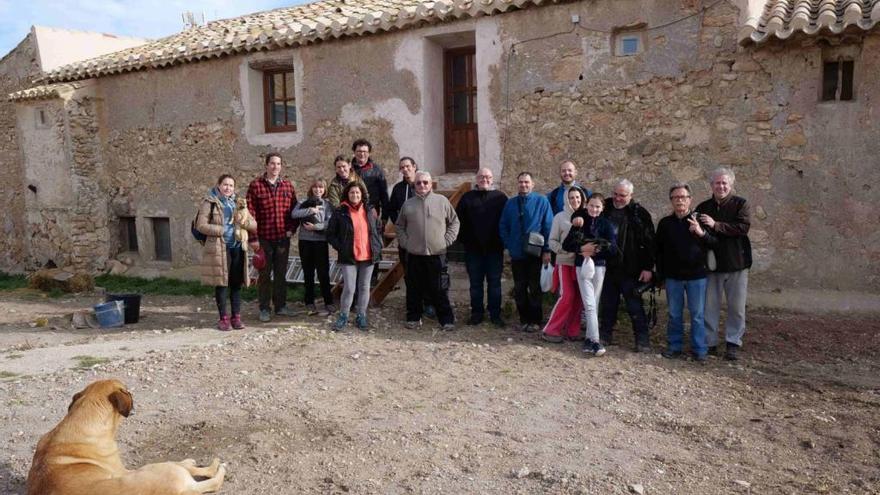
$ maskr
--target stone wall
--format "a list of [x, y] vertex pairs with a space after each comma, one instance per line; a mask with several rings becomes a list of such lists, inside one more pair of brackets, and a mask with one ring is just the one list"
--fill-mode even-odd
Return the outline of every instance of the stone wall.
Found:
[[[647, 34], [647, 51], [635, 57], [613, 57], [608, 33], [579, 31], [533, 42], [522, 41], [565, 30], [570, 20], [568, 7], [546, 7], [526, 16], [525, 12], [504, 17], [505, 32], [518, 34], [507, 43], [519, 43], [507, 69], [511, 72], [509, 94], [495, 106], [509, 124], [503, 136], [505, 190], [515, 190], [515, 174], [522, 169], [536, 171], [537, 190], [549, 190], [557, 181], [557, 163], [570, 156], [578, 162], [583, 179], [597, 190], [608, 194], [616, 178], [627, 177], [635, 183], [635, 198], [647, 206], [656, 220], [669, 213], [668, 186], [674, 181], [687, 181], [696, 186], [696, 199], [703, 200], [710, 195], [705, 173], [718, 164], [732, 166], [737, 174], [736, 192], [748, 198], [755, 209], [751, 235], [755, 252], [754, 283], [769, 288], [822, 288], [874, 291], [880, 286], [880, 253], [876, 183], [880, 176], [880, 143], [875, 138], [880, 82], [869, 73], [879, 62], [880, 35], [865, 36], [857, 70], [856, 102], [818, 103], [824, 45], [791, 43], [745, 48], [735, 46], [736, 10], [723, 2], [705, 14]], [[603, 30], [651, 15], [651, 26], [692, 12], [669, 1], [646, 3], [653, 8], [666, 8], [666, 14], [638, 11], [646, 2], [582, 3], [581, 19], [604, 19]]]
[[3, 213], [0, 223], [0, 261], [0, 270], [20, 272], [26, 268], [24, 263], [28, 250], [25, 222], [25, 203], [27, 191], [24, 179], [24, 170], [16, 125], [16, 114], [15, 105], [7, 101], [4, 95], [28, 87], [32, 78], [39, 72], [37, 64], [35, 46], [29, 34], [18, 46], [0, 60], [0, 183], [4, 184], [0, 192], [0, 209]]

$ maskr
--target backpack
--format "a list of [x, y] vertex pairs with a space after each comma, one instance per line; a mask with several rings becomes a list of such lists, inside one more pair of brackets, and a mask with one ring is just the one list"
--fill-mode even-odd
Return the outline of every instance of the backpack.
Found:
[[[202, 245], [204, 245], [207, 239], [207, 236], [199, 231], [196, 227], [196, 223], [198, 219], [199, 212], [197, 211], [196, 217], [192, 220], [191, 225], [191, 233], [194, 239]], [[209, 220], [213, 216], [213, 212], [215, 207], [215, 203], [211, 202], [210, 210], [209, 215]]]

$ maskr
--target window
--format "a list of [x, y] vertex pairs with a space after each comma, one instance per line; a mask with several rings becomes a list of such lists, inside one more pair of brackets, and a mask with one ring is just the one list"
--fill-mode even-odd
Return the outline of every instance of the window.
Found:
[[265, 124], [265, 132], [285, 132], [296, 131], [296, 110], [295, 95], [294, 72], [292, 68], [268, 70], [263, 71], [263, 89]]
[[636, 31], [628, 30], [626, 31], [619, 32], [614, 35], [614, 52], [616, 56], [632, 56], [640, 54], [644, 51], [644, 39], [642, 31]]
[[134, 252], [138, 252], [138, 243], [135, 217], [120, 217], [120, 232], [121, 248], [123, 251]]
[[36, 108], [35, 111], [35, 127], [38, 129], [49, 128], [49, 117], [47, 112], [45, 108]]
[[853, 100], [853, 84], [854, 60], [842, 60], [828, 61], [823, 64], [822, 101], [848, 101]]
[[155, 259], [159, 261], [172, 261], [171, 239], [170, 230], [170, 223], [168, 218], [151, 218], [154, 239]]

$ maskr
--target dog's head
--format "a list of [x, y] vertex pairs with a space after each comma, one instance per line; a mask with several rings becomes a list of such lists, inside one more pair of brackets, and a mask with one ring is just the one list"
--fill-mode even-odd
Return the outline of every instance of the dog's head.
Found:
[[133, 409], [133, 400], [131, 395], [123, 383], [117, 380], [112, 379], [96, 381], [90, 384], [84, 389], [74, 395], [68, 409], [68, 414], [73, 413], [79, 408], [89, 404], [93, 405], [98, 404], [107, 404], [110, 408], [123, 417], [128, 417], [131, 413]]
[[247, 207], [247, 201], [245, 197], [241, 197], [237, 198], [236, 203], [238, 209], [246, 209]]

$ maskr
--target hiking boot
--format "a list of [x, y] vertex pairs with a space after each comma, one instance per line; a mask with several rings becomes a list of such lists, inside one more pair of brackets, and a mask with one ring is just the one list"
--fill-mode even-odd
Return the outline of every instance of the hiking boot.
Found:
[[496, 318], [491, 318], [491, 323], [498, 328], [505, 328], [506, 326], [506, 322], [500, 317], [494, 317]]
[[704, 354], [698, 354], [694, 353], [693, 352], [692, 357], [694, 361], [700, 364], [704, 364], [708, 361], [708, 356]]
[[562, 343], [564, 340], [562, 336], [560, 335], [553, 335], [545, 333], [542, 333], [542, 339], [547, 342], [552, 343]]
[[231, 320], [231, 325], [233, 329], [240, 330], [245, 328], [245, 326], [242, 322], [240, 315], [241, 314], [233, 314]]
[[582, 349], [583, 352], [598, 357], [604, 355], [606, 351], [605, 347], [598, 342], [589, 339], [585, 339]]
[[337, 318], [332, 326], [332, 330], [336, 331], [340, 331], [344, 329], [348, 323], [348, 315], [340, 312]]
[[416, 320], [418, 321], [407, 321], [404, 325], [406, 329], [412, 330], [416, 329], [422, 325], [422, 321], [420, 320]]
[[709, 346], [708, 348], [707, 355], [718, 356], [719, 354], [717, 345], [715, 346]]
[[483, 316], [481, 315], [472, 314], [469, 319], [467, 323], [467, 325], [472, 326], [480, 325], [483, 321]]
[[289, 308], [285, 306], [277, 310], [276, 310], [275, 314], [279, 316], [292, 317], [298, 316], [298, 312]]
[[740, 346], [728, 342], [725, 350], [724, 359], [730, 361], [738, 361], [738, 351]]
[[441, 327], [443, 331], [447, 331], [447, 332], [456, 330], [455, 329], [455, 327], [454, 323], [446, 323], [448, 324], [443, 324]]
[[306, 304], [305, 306], [307, 314], [311, 316], [316, 314], [318, 313], [317, 308], [315, 304]]
[[259, 315], [259, 321], [266, 323], [271, 321], [271, 315], [269, 310], [267, 309], [261, 309]]
[[356, 325], [359, 329], [366, 332], [369, 328], [368, 322], [366, 314], [358, 313], [356, 316]]
[[536, 332], [540, 329], [538, 325], [532, 324], [523, 324], [521, 328], [524, 333], [534, 333]]
[[683, 356], [681, 351], [674, 351], [667, 349], [661, 353], [662, 358], [663, 357], [669, 359], [679, 359]]
[[337, 308], [332, 304], [325, 304], [322, 311], [318, 312], [319, 316], [325, 317], [329, 316], [337, 311]]
[[230, 317], [227, 315], [222, 315], [219, 319], [217, 325], [218, 330], [225, 331], [229, 331], [231, 328], [230, 321]]

